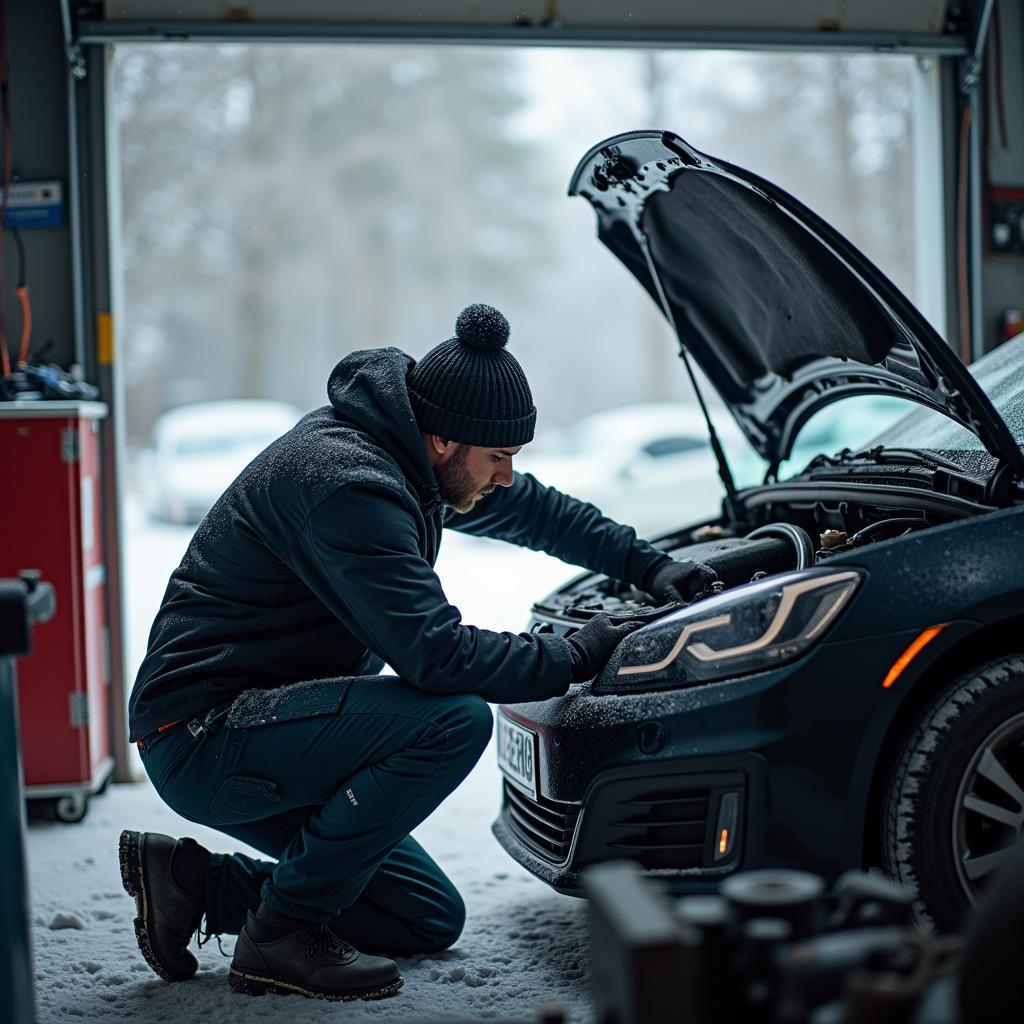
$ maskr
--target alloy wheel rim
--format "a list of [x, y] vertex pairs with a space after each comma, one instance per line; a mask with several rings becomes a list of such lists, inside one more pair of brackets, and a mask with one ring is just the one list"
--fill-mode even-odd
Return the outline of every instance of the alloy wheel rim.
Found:
[[965, 770], [956, 794], [952, 841], [954, 863], [961, 886], [972, 905], [976, 903], [991, 876], [1020, 839], [1024, 830], [1024, 711], [1014, 716], [991, 732], [979, 746]]

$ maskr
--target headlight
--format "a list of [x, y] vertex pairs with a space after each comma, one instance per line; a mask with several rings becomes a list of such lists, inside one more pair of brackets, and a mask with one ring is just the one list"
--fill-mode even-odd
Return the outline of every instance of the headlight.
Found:
[[820, 640], [852, 596], [862, 577], [855, 571], [811, 570], [768, 578], [716, 596], [675, 613], [633, 633], [624, 640], [594, 684], [594, 693], [629, 692], [680, 687], [766, 670], [795, 659]]

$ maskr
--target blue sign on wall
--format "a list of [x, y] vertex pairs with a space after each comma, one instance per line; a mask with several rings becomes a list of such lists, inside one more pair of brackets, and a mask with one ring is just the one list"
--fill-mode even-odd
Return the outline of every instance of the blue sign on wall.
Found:
[[61, 181], [44, 181], [28, 183], [17, 182], [10, 185], [6, 212], [4, 223], [5, 228], [28, 228], [61, 227], [64, 222], [63, 190]]

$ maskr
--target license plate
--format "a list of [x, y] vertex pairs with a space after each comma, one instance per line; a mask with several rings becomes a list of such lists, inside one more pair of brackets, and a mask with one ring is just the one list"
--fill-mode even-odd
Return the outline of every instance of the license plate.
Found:
[[497, 747], [499, 768], [507, 778], [535, 798], [537, 794], [537, 739], [536, 734], [499, 713], [497, 717]]

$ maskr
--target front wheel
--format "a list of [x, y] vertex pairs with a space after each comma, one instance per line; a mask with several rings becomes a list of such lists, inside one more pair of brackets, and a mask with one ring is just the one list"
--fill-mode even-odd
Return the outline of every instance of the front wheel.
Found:
[[897, 758], [885, 795], [882, 860], [887, 871], [916, 890], [918, 913], [943, 932], [959, 929], [967, 910], [977, 902], [995, 872], [1024, 831], [1024, 655], [1002, 657], [970, 671], [944, 690], [917, 718]]

